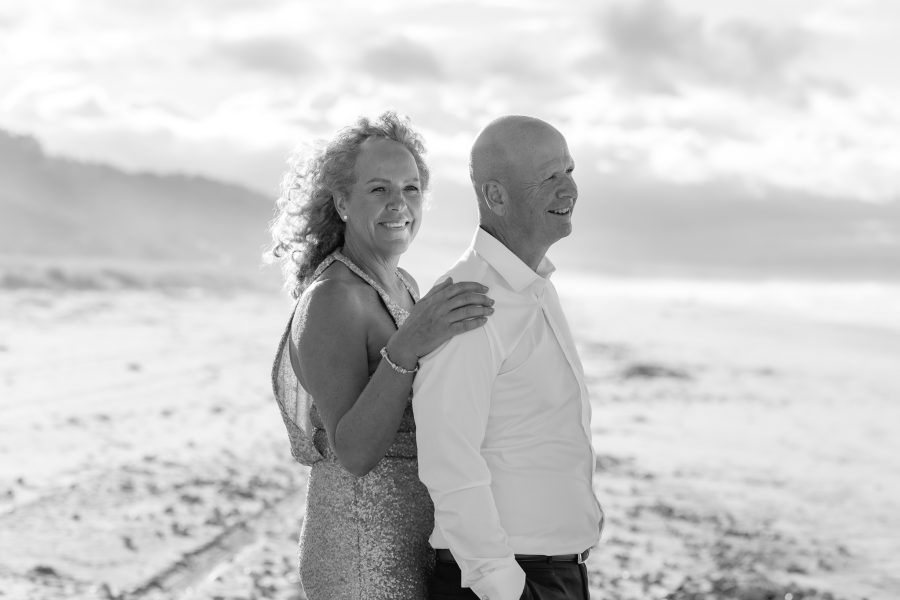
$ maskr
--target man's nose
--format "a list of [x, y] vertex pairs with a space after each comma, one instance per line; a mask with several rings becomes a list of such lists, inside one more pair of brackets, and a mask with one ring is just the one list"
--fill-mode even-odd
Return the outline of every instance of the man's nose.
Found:
[[562, 199], [567, 199], [576, 200], [578, 195], [578, 188], [571, 174], [567, 174], [565, 182], [560, 188], [558, 192], [558, 197]]

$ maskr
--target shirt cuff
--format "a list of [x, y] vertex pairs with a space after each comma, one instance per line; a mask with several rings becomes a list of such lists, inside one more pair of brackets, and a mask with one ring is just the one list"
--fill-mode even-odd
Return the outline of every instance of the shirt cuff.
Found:
[[520, 600], [525, 587], [525, 573], [517, 563], [513, 561], [512, 564], [490, 572], [471, 584], [472, 591], [482, 600]]

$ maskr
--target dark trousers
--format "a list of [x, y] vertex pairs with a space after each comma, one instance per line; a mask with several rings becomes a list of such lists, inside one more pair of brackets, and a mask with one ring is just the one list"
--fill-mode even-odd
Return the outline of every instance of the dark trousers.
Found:
[[[520, 600], [590, 600], [587, 572], [584, 564], [553, 562], [555, 563], [519, 561], [519, 564], [525, 572], [526, 578], [525, 588]], [[429, 588], [429, 596], [431, 600], [478, 600], [478, 596], [469, 588], [460, 587], [461, 573], [458, 565], [454, 562], [437, 561]]]

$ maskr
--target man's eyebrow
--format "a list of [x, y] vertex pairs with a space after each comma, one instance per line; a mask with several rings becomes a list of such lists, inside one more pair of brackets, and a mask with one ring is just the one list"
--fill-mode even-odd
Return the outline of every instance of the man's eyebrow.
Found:
[[557, 158], [546, 162], [538, 166], [538, 171], [556, 171], [561, 165], [563, 170], [567, 170], [575, 167], [573, 158], [567, 158], [561, 159]]

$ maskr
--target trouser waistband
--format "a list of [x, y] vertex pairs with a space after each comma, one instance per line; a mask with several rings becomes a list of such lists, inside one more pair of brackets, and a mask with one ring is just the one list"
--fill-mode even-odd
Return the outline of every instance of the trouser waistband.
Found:
[[[586, 561], [590, 552], [590, 548], [579, 554], [547, 555], [519, 554], [515, 554], [515, 559], [520, 562], [535, 563], [570, 563], [581, 564]], [[452, 553], [447, 549], [435, 549], [436, 561], [455, 563]]]

